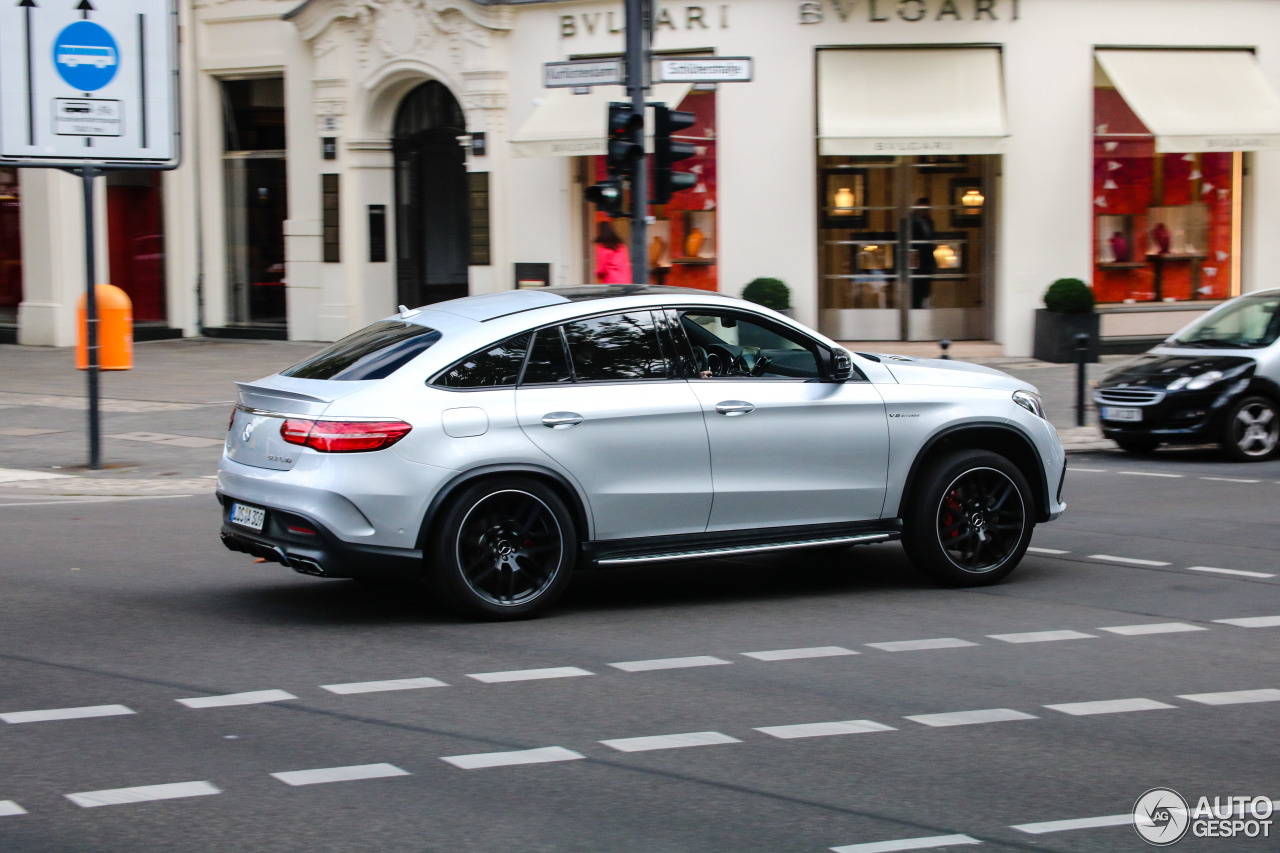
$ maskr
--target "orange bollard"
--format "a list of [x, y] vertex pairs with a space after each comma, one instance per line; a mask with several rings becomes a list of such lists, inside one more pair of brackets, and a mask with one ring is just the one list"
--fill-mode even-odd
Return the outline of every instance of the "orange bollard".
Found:
[[[108, 284], [98, 284], [95, 288], [98, 329], [97, 335], [99, 368], [103, 370], [131, 370], [133, 361], [132, 304], [128, 296], [121, 288]], [[77, 326], [76, 367], [83, 370], [88, 368], [87, 345], [86, 296], [82, 294], [78, 300]]]

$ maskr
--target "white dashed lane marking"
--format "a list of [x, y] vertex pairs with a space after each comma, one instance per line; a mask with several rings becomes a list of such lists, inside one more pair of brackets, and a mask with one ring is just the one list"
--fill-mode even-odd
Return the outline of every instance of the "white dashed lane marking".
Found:
[[1133, 821], [1132, 813], [1086, 818], [1062, 820], [1014, 825], [1010, 828], [1029, 834], [1035, 835], [1075, 830], [1131, 825]]
[[1226, 705], [1271, 702], [1280, 701], [1280, 689], [1260, 689], [1239, 691], [1180, 695], [1178, 698], [1208, 705]]
[[1033, 715], [1007, 708], [999, 708], [971, 711], [909, 716], [904, 718], [931, 727], [945, 727], [991, 723], [996, 722], [1039, 719]]
[[4, 713], [0, 714], [0, 719], [7, 723], [14, 724], [77, 719], [123, 715], [134, 715], [134, 711], [122, 704], [92, 706]]
[[1037, 547], [1028, 547], [1027, 551], [1030, 553], [1034, 553], [1048, 555], [1064, 555], [1070, 553], [1070, 551], [1058, 549]]
[[795, 739], [887, 731], [897, 731], [892, 727], [869, 720], [851, 720], [845, 721], [816, 723], [766, 727], [759, 727], [755, 730], [779, 739]]
[[1201, 566], [1187, 567], [1187, 571], [1192, 571], [1237, 576], [1259, 578], [1275, 578], [1276, 574], [1250, 571]]
[[722, 744], [741, 743], [739, 739], [715, 731], [704, 731], [669, 735], [603, 740], [599, 742], [621, 752], [640, 752]]
[[323, 685], [322, 689], [341, 695], [404, 690], [448, 686], [445, 682], [433, 678], [421, 677], [415, 678]]
[[480, 769], [496, 767], [558, 762], [582, 759], [586, 756], [572, 750], [557, 746], [515, 751], [472, 754], [442, 757], [442, 760], [462, 769]]
[[466, 677], [485, 683], [497, 683], [577, 677], [594, 675], [590, 671], [576, 667], [556, 667], [548, 668], [470, 674]]
[[1262, 616], [1258, 617], [1253, 617], [1226, 619], [1214, 620], [1215, 622], [1239, 627], [1253, 628], [1274, 627], [1280, 626], [1280, 616]]
[[1043, 707], [1074, 716], [1082, 716], [1102, 714], [1119, 713], [1176, 708], [1176, 706], [1144, 698], [1119, 699], [1048, 705]]
[[294, 695], [283, 690], [274, 689], [231, 694], [180, 699], [174, 700], [187, 707], [195, 709], [244, 705], [274, 702], [296, 699]]
[[1208, 630], [1207, 628], [1186, 623], [1170, 622], [1107, 627], [1097, 629], [1125, 636], [1201, 631]]
[[1101, 554], [1089, 555], [1089, 559], [1122, 563], [1142, 566], [1159, 567], [1164, 567], [1172, 564], [1168, 562], [1124, 557]]
[[1254, 479], [1230, 478], [1226, 477], [1214, 477], [1204, 476], [1199, 478], [1200, 480], [1223, 482], [1249, 484], [1256, 484], [1260, 482], [1260, 480]]
[[1179, 474], [1156, 472], [1130, 471], [1121, 471], [1117, 473], [1125, 475], [1165, 478], [1183, 478], [1184, 475]]
[[822, 647], [800, 648], [741, 653], [745, 656], [763, 661], [781, 661], [810, 658], [852, 655], [856, 655], [860, 652], [837, 646], [824, 646]]
[[347, 766], [296, 771], [276, 772], [269, 775], [290, 786], [299, 786], [411, 775], [407, 771], [387, 763], [374, 764]]
[[712, 656], [691, 656], [675, 658], [644, 660], [610, 663], [609, 666], [627, 672], [638, 672], [658, 670], [723, 665], [733, 662]]
[[866, 643], [867, 646], [891, 652], [955, 648], [977, 646], [977, 643], [956, 638], [938, 638], [934, 639], [916, 640], [873, 643]]
[[205, 781], [187, 782], [103, 790], [69, 794], [65, 795], [70, 801], [84, 808], [211, 795], [222, 793], [218, 788]]
[[1029, 632], [989, 635], [990, 638], [1013, 644], [1047, 642], [1091, 638], [1098, 638], [1094, 635], [1072, 630], [1053, 630], [1047, 631]]
[[27, 814], [26, 810], [15, 802], [11, 800], [0, 801], [0, 817], [17, 816]]
[[911, 851], [958, 845], [980, 845], [982, 841], [963, 834], [856, 844], [830, 848], [835, 853], [896, 853], [896, 851]]

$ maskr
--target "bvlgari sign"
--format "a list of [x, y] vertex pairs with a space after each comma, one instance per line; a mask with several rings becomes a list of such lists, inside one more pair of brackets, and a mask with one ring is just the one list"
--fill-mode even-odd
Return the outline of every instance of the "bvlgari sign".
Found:
[[843, 21], [860, 20], [877, 23], [899, 20], [913, 23], [925, 21], [1017, 21], [1020, 16], [1020, 0], [800, 0], [797, 6], [800, 24], [818, 24], [832, 16]]

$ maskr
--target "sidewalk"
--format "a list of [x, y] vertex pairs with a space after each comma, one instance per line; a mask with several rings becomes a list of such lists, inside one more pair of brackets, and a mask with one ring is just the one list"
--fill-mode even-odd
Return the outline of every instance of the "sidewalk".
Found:
[[[0, 345], [0, 494], [11, 499], [16, 496], [134, 496], [212, 493], [217, 465], [236, 391], [234, 382], [257, 379], [295, 363], [324, 345], [316, 343], [183, 339], [135, 344], [135, 369], [101, 373], [102, 469], [88, 471], [86, 374], [74, 368], [73, 350]], [[1112, 450], [1115, 444], [1101, 438], [1095, 426], [1074, 428], [1074, 365], [1053, 365], [1026, 359], [972, 355], [969, 360], [984, 363], [1031, 382], [1041, 390], [1049, 416], [1069, 451]], [[1106, 365], [1088, 365], [1090, 379], [1100, 374]], [[935, 352], [912, 349], [912, 355], [936, 355], [936, 345], [929, 345]], [[878, 350], [895, 351], [904, 348], [880, 343]]]

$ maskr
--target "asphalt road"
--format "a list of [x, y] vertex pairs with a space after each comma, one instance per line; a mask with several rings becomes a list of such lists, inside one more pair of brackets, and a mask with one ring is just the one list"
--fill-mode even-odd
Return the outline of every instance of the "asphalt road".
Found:
[[[1117, 851], [1149, 849], [1130, 826], [1116, 824], [1146, 789], [1167, 785], [1189, 798], [1242, 795], [1280, 798], [1280, 678], [1276, 668], [1280, 625], [1280, 462], [1236, 466], [1194, 449], [1141, 458], [1104, 454], [1073, 456], [1064, 518], [1037, 530], [1034, 552], [1004, 585], [980, 590], [934, 589], [909, 567], [897, 546], [867, 546], [832, 557], [797, 554], [582, 575], [550, 616], [520, 624], [462, 622], [414, 589], [305, 578], [222, 549], [213, 497], [85, 498], [0, 495], [0, 851], [646, 851], [879, 851], [916, 848], [881, 843], [960, 836], [938, 849]], [[1276, 850], [1280, 816], [1269, 840], [1183, 839], [1177, 851]]]

